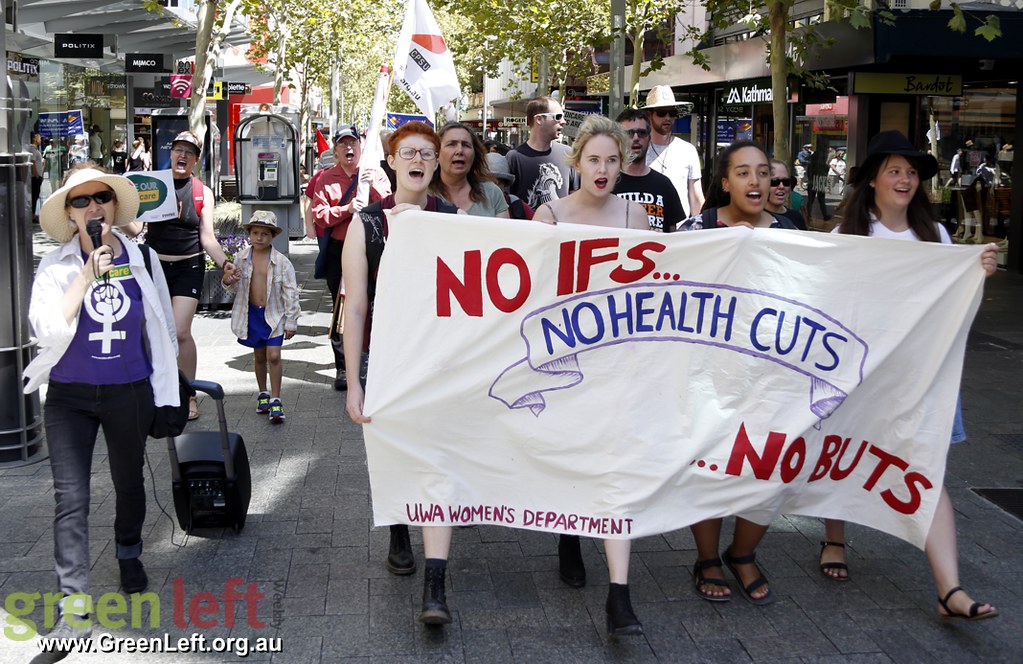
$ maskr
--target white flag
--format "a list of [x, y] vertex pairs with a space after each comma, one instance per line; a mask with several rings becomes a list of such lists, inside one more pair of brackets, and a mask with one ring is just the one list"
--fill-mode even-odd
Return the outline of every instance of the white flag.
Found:
[[409, 0], [403, 27], [398, 39], [394, 57], [394, 81], [407, 92], [425, 116], [433, 120], [438, 109], [448, 102], [461, 96], [452, 55], [441, 34], [440, 29], [426, 0]]

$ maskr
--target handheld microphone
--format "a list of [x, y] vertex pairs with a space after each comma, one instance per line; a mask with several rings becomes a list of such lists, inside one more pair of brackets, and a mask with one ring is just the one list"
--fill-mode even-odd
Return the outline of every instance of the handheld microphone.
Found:
[[[86, 231], [93, 245], [94, 250], [103, 246], [102, 239], [102, 223], [100, 219], [89, 219], [86, 225]], [[102, 282], [107, 283], [109, 278], [107, 273], [102, 274]]]

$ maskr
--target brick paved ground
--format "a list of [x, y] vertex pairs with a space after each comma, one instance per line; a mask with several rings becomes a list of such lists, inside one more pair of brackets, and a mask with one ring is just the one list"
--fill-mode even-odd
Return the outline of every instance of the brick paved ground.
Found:
[[[556, 536], [487, 526], [456, 530], [451, 562], [449, 602], [456, 619], [444, 632], [424, 630], [417, 621], [423, 573], [399, 579], [384, 571], [387, 530], [372, 528], [365, 454], [360, 429], [343, 416], [341, 396], [330, 389], [332, 373], [324, 337], [330, 304], [311, 274], [315, 245], [307, 241], [291, 244], [303, 289], [301, 331], [284, 347], [286, 424], [275, 428], [253, 413], [255, 390], [249, 353], [230, 335], [227, 312], [201, 313], [194, 327], [200, 350], [200, 377], [217, 380], [226, 387], [229, 427], [245, 436], [253, 468], [253, 497], [247, 526], [241, 534], [209, 530], [185, 538], [156, 504], [170, 510], [170, 477], [166, 452], [156, 441], [147, 450], [152, 473], [144, 555], [153, 590], [161, 597], [162, 626], [99, 631], [116, 635], [280, 636], [285, 651], [280, 655], [250, 655], [249, 660], [292, 664], [340, 662], [748, 662], [1023, 662], [1023, 573], [1023, 523], [970, 491], [975, 487], [1023, 487], [1023, 416], [1018, 397], [1023, 355], [1023, 278], [1002, 273], [992, 278], [968, 348], [962, 398], [971, 443], [952, 449], [947, 484], [958, 512], [963, 581], [974, 596], [997, 604], [1003, 616], [976, 624], [944, 623], [937, 618], [933, 586], [923, 553], [898, 540], [862, 527], [849, 526], [852, 582], [840, 584], [823, 580], [815, 564], [822, 528], [816, 519], [789, 517], [775, 522], [759, 553], [779, 601], [771, 607], [755, 608], [740, 598], [726, 605], [700, 601], [691, 590], [692, 538], [682, 531], [636, 541], [630, 571], [633, 601], [647, 636], [616, 642], [605, 638], [603, 606], [608, 578], [597, 545], [583, 541], [591, 584], [581, 590], [568, 589], [557, 580]], [[51, 480], [47, 461], [20, 468], [0, 469], [0, 595], [53, 589]], [[174, 579], [183, 579], [187, 597], [201, 590], [221, 594], [226, 580], [239, 576], [269, 597], [259, 603], [258, 619], [276, 624], [261, 630], [245, 626], [245, 608], [238, 606], [234, 628], [224, 627], [222, 609], [212, 615], [219, 625], [205, 630], [173, 625]], [[116, 592], [119, 579], [113, 553], [113, 500], [105, 451], [100, 444], [95, 455], [90, 526], [94, 593]], [[234, 662], [234, 655], [71, 655], [66, 662]], [[27, 662], [37, 651], [34, 642], [11, 642], [0, 636], [0, 663]], [[207, 398], [199, 426], [214, 426], [213, 407]], [[413, 546], [421, 552], [420, 535], [413, 531]], [[271, 597], [280, 594], [275, 618]]]

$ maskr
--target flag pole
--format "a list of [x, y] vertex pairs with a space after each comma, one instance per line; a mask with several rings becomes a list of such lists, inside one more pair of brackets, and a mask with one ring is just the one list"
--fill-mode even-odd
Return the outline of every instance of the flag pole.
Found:
[[[360, 171], [368, 168], [378, 168], [384, 156], [379, 134], [384, 115], [386, 111], [390, 78], [387, 66], [381, 65], [370, 115], [370, 121], [366, 131], [366, 137], [360, 165]], [[356, 200], [363, 205], [368, 204], [370, 182], [360, 177], [357, 190]]]

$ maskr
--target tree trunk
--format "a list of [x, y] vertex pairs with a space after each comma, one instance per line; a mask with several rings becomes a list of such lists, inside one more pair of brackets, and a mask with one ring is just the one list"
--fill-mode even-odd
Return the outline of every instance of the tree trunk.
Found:
[[285, 74], [286, 74], [284, 65], [286, 52], [287, 31], [283, 25], [277, 24], [280, 33], [274, 58], [275, 62], [273, 104], [280, 105]]
[[210, 63], [210, 54], [214, 41], [213, 37], [217, 2], [213, 0], [204, 0], [199, 3], [195, 53], [195, 69], [193, 75], [193, 86], [190, 100], [189, 119], [190, 130], [199, 138], [201, 145], [204, 141], [206, 129], [204, 120], [206, 108], [205, 92], [211, 78], [213, 67]]
[[633, 47], [633, 60], [631, 65], [629, 106], [633, 108], [638, 108], [639, 102], [639, 88], [640, 76], [642, 69], [643, 45], [643, 31], [637, 28], [629, 37]]
[[790, 159], [788, 108], [786, 92], [788, 71], [787, 60], [787, 20], [791, 0], [768, 0], [770, 28], [770, 63], [772, 86], [772, 107], [774, 130], [773, 150], [774, 158], [788, 164]]
[[223, 40], [229, 33], [234, 14], [242, 0], [230, 0], [222, 10], [223, 22], [217, 21], [218, 0], [199, 0], [195, 55], [195, 68], [189, 113], [189, 128], [199, 138], [200, 142], [204, 142], [206, 131], [205, 117], [206, 109], [206, 91], [210, 84]]

